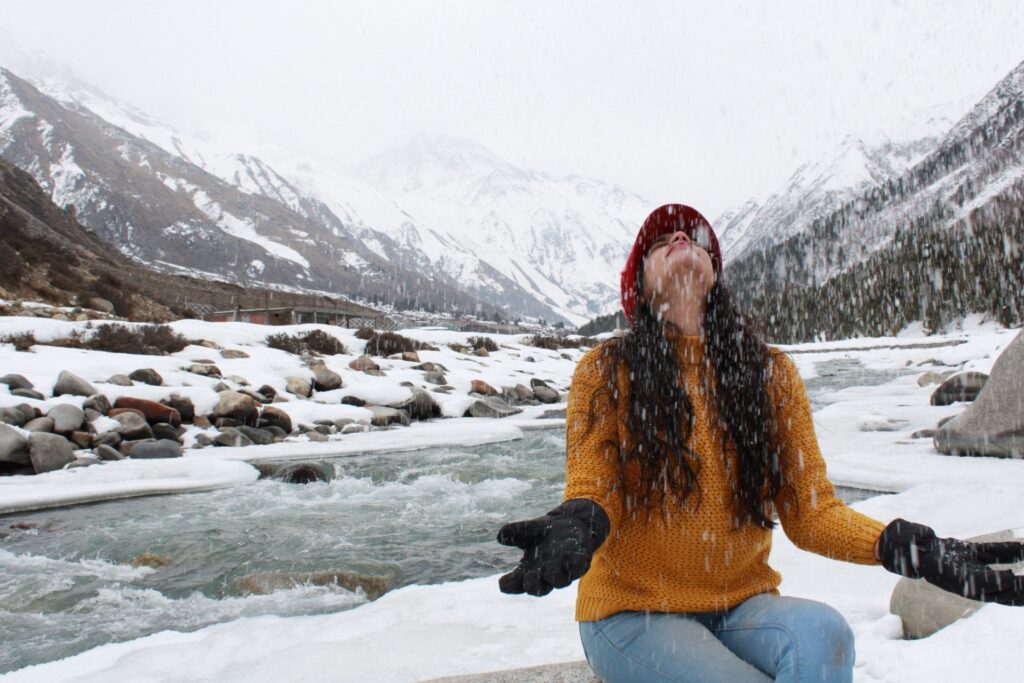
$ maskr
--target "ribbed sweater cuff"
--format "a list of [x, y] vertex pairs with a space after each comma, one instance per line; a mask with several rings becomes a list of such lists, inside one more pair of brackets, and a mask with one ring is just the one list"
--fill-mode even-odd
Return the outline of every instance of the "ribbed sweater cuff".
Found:
[[865, 516], [862, 523], [850, 539], [849, 548], [850, 556], [849, 561], [861, 564], [877, 565], [881, 562], [874, 557], [874, 547], [886, 525], [879, 521]]

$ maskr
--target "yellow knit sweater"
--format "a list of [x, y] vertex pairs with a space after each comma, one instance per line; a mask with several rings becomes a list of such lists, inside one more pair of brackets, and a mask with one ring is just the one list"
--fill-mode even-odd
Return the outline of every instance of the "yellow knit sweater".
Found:
[[[628, 369], [620, 367], [616, 373], [606, 349], [598, 347], [581, 358], [573, 376], [567, 412], [566, 500], [588, 497], [601, 505], [611, 520], [611, 533], [594, 555], [591, 567], [580, 581], [575, 619], [590, 622], [626, 610], [670, 612], [709, 611], [727, 609], [760, 592], [776, 592], [782, 576], [768, 565], [772, 531], [747, 524], [736, 529], [729, 461], [737, 456], [733, 450], [721, 453], [721, 436], [709, 394], [715, 383], [705, 361], [701, 339], [672, 332], [668, 330], [695, 414], [689, 445], [701, 457], [698, 478], [700, 502], [692, 495], [683, 507], [666, 516], [637, 501], [627, 501], [620, 488], [615, 443], [621, 448], [633, 443], [625, 425], [629, 392]], [[772, 348], [769, 394], [776, 408], [782, 448], [783, 489], [774, 502], [785, 533], [798, 547], [833, 558], [863, 564], [877, 564], [872, 550], [885, 525], [851, 509], [834, 495], [817, 442], [805, 389], [791, 358]], [[626, 467], [627, 486], [634, 481], [635, 471]], [[611, 394], [617, 383], [617, 398]]]

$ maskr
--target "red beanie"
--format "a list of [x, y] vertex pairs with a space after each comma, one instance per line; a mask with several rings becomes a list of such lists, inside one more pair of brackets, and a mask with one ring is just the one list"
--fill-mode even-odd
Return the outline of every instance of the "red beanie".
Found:
[[709, 222], [697, 211], [691, 207], [679, 204], [667, 204], [656, 209], [647, 217], [640, 229], [621, 275], [620, 293], [622, 307], [627, 319], [632, 323], [634, 319], [634, 311], [637, 271], [641, 268], [645, 254], [654, 240], [662, 234], [682, 230], [692, 239], [708, 251], [717, 277], [721, 279], [722, 269], [722, 260], [717, 238]]

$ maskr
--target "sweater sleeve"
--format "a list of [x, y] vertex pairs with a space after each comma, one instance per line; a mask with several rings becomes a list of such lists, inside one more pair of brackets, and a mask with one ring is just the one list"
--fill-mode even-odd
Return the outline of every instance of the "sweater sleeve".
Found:
[[782, 488], [774, 502], [785, 533], [798, 547], [830, 558], [862, 564], [878, 564], [874, 557], [874, 546], [885, 525], [848, 507], [835, 494], [834, 488], [826, 475], [826, 468], [815, 434], [811, 411], [805, 388], [793, 360], [780, 351], [772, 350], [772, 396], [776, 412], [775, 437], [778, 441], [783, 478]]
[[621, 518], [623, 498], [620, 487], [618, 455], [619, 441], [615, 395], [616, 379], [611, 359], [602, 356], [606, 351], [600, 346], [584, 355], [578, 363], [572, 379], [568, 400], [566, 419], [566, 484], [563, 500], [585, 498], [597, 502], [608, 515], [613, 531], [617, 529]]

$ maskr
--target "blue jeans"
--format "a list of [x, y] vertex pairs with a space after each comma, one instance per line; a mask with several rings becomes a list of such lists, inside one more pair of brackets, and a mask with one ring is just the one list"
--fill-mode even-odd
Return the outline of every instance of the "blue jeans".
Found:
[[621, 612], [598, 621], [579, 623], [582, 642], [590, 666], [604, 683], [767, 683], [771, 681], [794, 683], [835, 683], [851, 681], [855, 655], [853, 633], [842, 615], [828, 605], [808, 600], [766, 593], [754, 596], [727, 611], [694, 613]]

